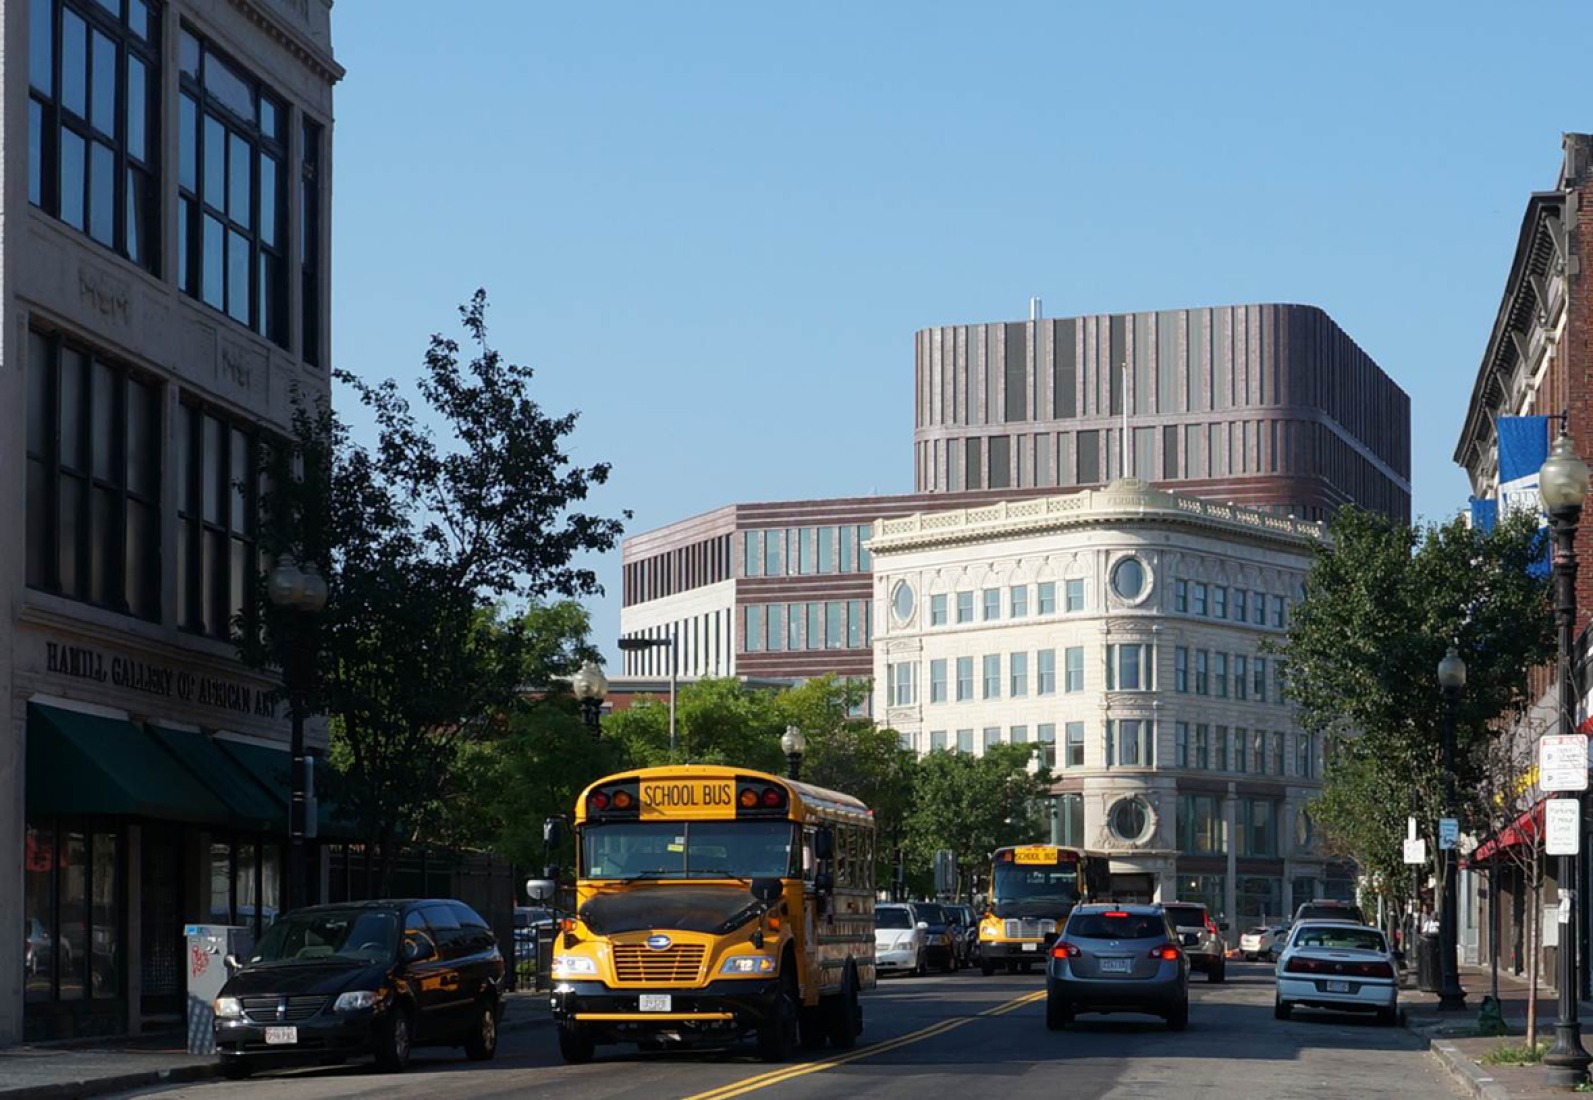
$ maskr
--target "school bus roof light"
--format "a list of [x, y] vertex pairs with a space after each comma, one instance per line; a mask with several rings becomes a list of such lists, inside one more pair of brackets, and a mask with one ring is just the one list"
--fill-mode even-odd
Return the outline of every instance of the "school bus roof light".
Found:
[[756, 791], [752, 788], [748, 787], [741, 790], [738, 797], [739, 804], [744, 808], [751, 809], [755, 807], [758, 803], [758, 796]]
[[624, 790], [619, 790], [614, 794], [612, 802], [614, 809], [624, 811], [632, 808], [634, 800], [629, 792]]
[[593, 793], [590, 799], [592, 807], [599, 811], [607, 810], [610, 804], [610, 797], [606, 791], [600, 790]]
[[764, 807], [771, 808], [776, 808], [784, 805], [784, 798], [783, 793], [780, 789], [773, 787], [769, 787], [764, 790], [762, 794], [762, 803]]

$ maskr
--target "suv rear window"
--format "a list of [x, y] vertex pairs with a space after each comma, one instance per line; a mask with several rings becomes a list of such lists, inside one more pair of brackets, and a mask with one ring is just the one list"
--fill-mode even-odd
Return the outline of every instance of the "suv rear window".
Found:
[[1362, 912], [1357, 905], [1342, 903], [1307, 903], [1301, 905], [1296, 914], [1296, 921], [1304, 920], [1321, 919], [1351, 921], [1357, 923], [1365, 923]]
[[1207, 920], [1207, 913], [1204, 907], [1187, 905], [1169, 905], [1164, 906], [1168, 919], [1175, 927], [1190, 928], [1204, 928]]
[[1168, 934], [1165, 920], [1160, 915], [1109, 912], [1099, 913], [1074, 914], [1067, 926], [1064, 934], [1081, 938], [1124, 939], [1166, 939]]

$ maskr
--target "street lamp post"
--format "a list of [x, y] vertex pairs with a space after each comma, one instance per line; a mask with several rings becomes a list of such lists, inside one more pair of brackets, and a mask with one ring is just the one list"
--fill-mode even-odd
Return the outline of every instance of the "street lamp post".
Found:
[[[1558, 729], [1563, 735], [1575, 729], [1576, 700], [1572, 672], [1576, 617], [1576, 584], [1577, 562], [1574, 543], [1583, 503], [1589, 488], [1589, 469], [1576, 453], [1563, 427], [1539, 473], [1539, 496], [1552, 524], [1554, 539], [1553, 561], [1554, 603], [1558, 635]], [[1559, 1017], [1555, 1024], [1555, 1045], [1544, 1058], [1551, 1084], [1572, 1089], [1586, 1081], [1590, 1057], [1581, 1042], [1576, 959], [1577, 899], [1572, 888], [1575, 856], [1559, 856], [1558, 879], [1562, 901], [1559, 911], [1558, 984]]]
[[282, 655], [284, 683], [288, 691], [291, 721], [291, 788], [287, 896], [287, 908], [297, 908], [308, 902], [306, 836], [307, 832], [309, 772], [304, 741], [304, 723], [308, 707], [314, 656], [313, 647], [304, 643], [301, 632], [307, 629], [312, 618], [324, 609], [328, 594], [326, 582], [310, 564], [301, 570], [290, 554], [282, 554], [268, 578], [268, 596], [273, 605], [289, 613], [296, 620], [293, 643], [284, 645]]
[[622, 651], [631, 652], [657, 648], [668, 648], [670, 653], [669, 676], [669, 726], [670, 762], [675, 762], [677, 741], [676, 730], [676, 696], [678, 663], [677, 656], [678, 652], [677, 637], [672, 627], [668, 638], [654, 638], [632, 637], [619, 639], [618, 646]]
[[[1440, 916], [1441, 984], [1438, 1007], [1440, 1011], [1464, 1011], [1466, 994], [1459, 985], [1457, 950], [1456, 869], [1458, 850], [1452, 849], [1442, 855], [1442, 906]], [[1438, 677], [1444, 700], [1443, 729], [1445, 813], [1455, 817], [1456, 710], [1460, 692], [1465, 683], [1466, 667], [1455, 646], [1450, 646], [1438, 666]]]
[[787, 778], [799, 781], [802, 761], [806, 746], [805, 737], [801, 729], [789, 724], [781, 738], [781, 747], [786, 756], [787, 764]]
[[571, 680], [572, 690], [578, 701], [583, 722], [596, 738], [601, 734], [600, 718], [602, 705], [608, 688], [608, 681], [601, 668], [593, 661], [586, 661]]

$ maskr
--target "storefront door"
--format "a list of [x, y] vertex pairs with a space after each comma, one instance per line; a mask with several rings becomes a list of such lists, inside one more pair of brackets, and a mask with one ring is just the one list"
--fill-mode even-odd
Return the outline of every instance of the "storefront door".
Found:
[[142, 1014], [145, 1018], [182, 1013], [184, 1008], [183, 915], [182, 833], [172, 827], [150, 824], [142, 830], [140, 901], [141, 909], [141, 936]]

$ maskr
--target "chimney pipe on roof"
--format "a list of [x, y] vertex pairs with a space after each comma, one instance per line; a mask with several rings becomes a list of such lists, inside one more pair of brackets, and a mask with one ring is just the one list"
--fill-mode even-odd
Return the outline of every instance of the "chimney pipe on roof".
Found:
[[1041, 319], [1043, 314], [1042, 305], [1042, 299], [1038, 296], [1032, 296], [1030, 300], [1030, 321], [1036, 321]]

